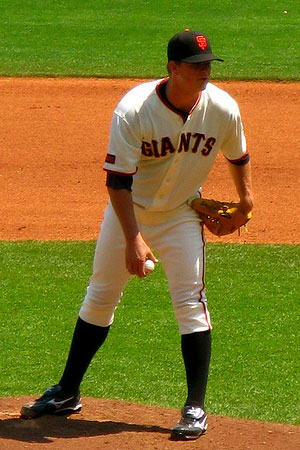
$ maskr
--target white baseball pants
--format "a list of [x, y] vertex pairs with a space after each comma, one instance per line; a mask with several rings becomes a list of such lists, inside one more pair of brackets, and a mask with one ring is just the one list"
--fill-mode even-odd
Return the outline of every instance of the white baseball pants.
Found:
[[[137, 206], [134, 208], [142, 236], [151, 249], [156, 252], [166, 275], [180, 334], [187, 334], [211, 329], [211, 325], [205, 292], [204, 276], [205, 260], [205, 242], [203, 234], [203, 228], [196, 213], [186, 204], [175, 210], [164, 212], [148, 212]], [[93, 271], [87, 291], [79, 313], [81, 319], [92, 324], [105, 327], [112, 324], [115, 310], [121, 299], [123, 290], [130, 276], [125, 264], [125, 241], [122, 229], [110, 201], [105, 213], [95, 251], [93, 267]]]

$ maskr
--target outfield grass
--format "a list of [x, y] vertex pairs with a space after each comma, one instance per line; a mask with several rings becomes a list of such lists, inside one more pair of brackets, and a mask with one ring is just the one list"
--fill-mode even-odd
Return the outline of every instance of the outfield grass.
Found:
[[[298, 404], [295, 400], [299, 393], [299, 355], [297, 355], [299, 334], [299, 268], [300, 246], [290, 246], [209, 244], [207, 262], [207, 288], [213, 323], [213, 352], [207, 398], [207, 408], [210, 413], [286, 423], [299, 424]], [[57, 381], [63, 369], [79, 307], [90, 275], [95, 242], [0, 242], [0, 254], [2, 275], [0, 289], [1, 300], [0, 329], [1, 353], [6, 362], [1, 369], [0, 396], [31, 395], [39, 394], [50, 384]], [[185, 377], [180, 351], [180, 340], [170, 301], [166, 279], [159, 265], [153, 274], [142, 280], [133, 277], [127, 286], [123, 300], [116, 314], [116, 319], [107, 341], [90, 366], [82, 384], [83, 396], [105, 397], [180, 408], [185, 398]]]
[[299, 17], [300, 13], [300, 3], [293, 0], [282, 2], [277, 0], [242, 2], [238, 0], [222, 0], [208, 1], [187, 0], [185, 3], [168, 0], [151, 0], [143, 2], [136, 0], [36, 0], [2, 0], [0, 4], [0, 75], [21, 76], [150, 77], [166, 76], [166, 45], [171, 36], [187, 27], [203, 31], [210, 36], [215, 53], [225, 59], [224, 63], [215, 63], [213, 73], [214, 79], [255, 79], [300, 80], [300, 60], [298, 56], [300, 37]]

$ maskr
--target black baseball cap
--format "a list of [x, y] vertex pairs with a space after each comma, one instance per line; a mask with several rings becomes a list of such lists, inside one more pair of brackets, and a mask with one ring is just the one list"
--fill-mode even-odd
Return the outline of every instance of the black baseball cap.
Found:
[[168, 48], [167, 52], [168, 56], [168, 61], [174, 60], [175, 61], [181, 61], [189, 63], [193, 63], [217, 60], [218, 61], [222, 61], [224, 60], [215, 56], [212, 52], [211, 46], [208, 38], [203, 33], [186, 29], [186, 30], [175, 35], [171, 38], [168, 44]]

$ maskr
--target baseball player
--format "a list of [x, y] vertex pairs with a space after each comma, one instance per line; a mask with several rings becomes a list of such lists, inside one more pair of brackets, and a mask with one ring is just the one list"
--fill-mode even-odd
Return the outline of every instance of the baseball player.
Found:
[[172, 37], [168, 44], [168, 78], [144, 83], [134, 88], [125, 95], [114, 111], [111, 127], [109, 146], [104, 168], [107, 173], [107, 187], [110, 197], [95, 250], [93, 271], [85, 298], [80, 309], [66, 366], [59, 383], [47, 389], [42, 397], [22, 407], [21, 414], [23, 418], [33, 418], [45, 414], [75, 413], [81, 410], [80, 384], [90, 361], [106, 339], [124, 288], [131, 275], [146, 276], [145, 261], [158, 262], [152, 251], [156, 251], [166, 275], [181, 338], [181, 349], [186, 372], [187, 395], [179, 421], [170, 432], [173, 439], [196, 439], [207, 430], [207, 416], [204, 405], [211, 350], [211, 323], [205, 291], [205, 241], [202, 223], [197, 214], [188, 204], [189, 199], [201, 193], [201, 188], [220, 150], [226, 159], [239, 197], [239, 207], [247, 214], [253, 207], [250, 166], [239, 109], [235, 101], [225, 92], [209, 82], [212, 60], [222, 61], [213, 54], [208, 38], [201, 32], [186, 30]]

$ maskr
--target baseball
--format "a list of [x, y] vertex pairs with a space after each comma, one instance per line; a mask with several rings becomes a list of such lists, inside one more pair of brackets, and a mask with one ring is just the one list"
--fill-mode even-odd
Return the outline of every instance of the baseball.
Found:
[[146, 260], [144, 264], [145, 270], [145, 271], [147, 274], [153, 272], [153, 271], [155, 267], [155, 265], [153, 261], [149, 259], [147, 260]]

